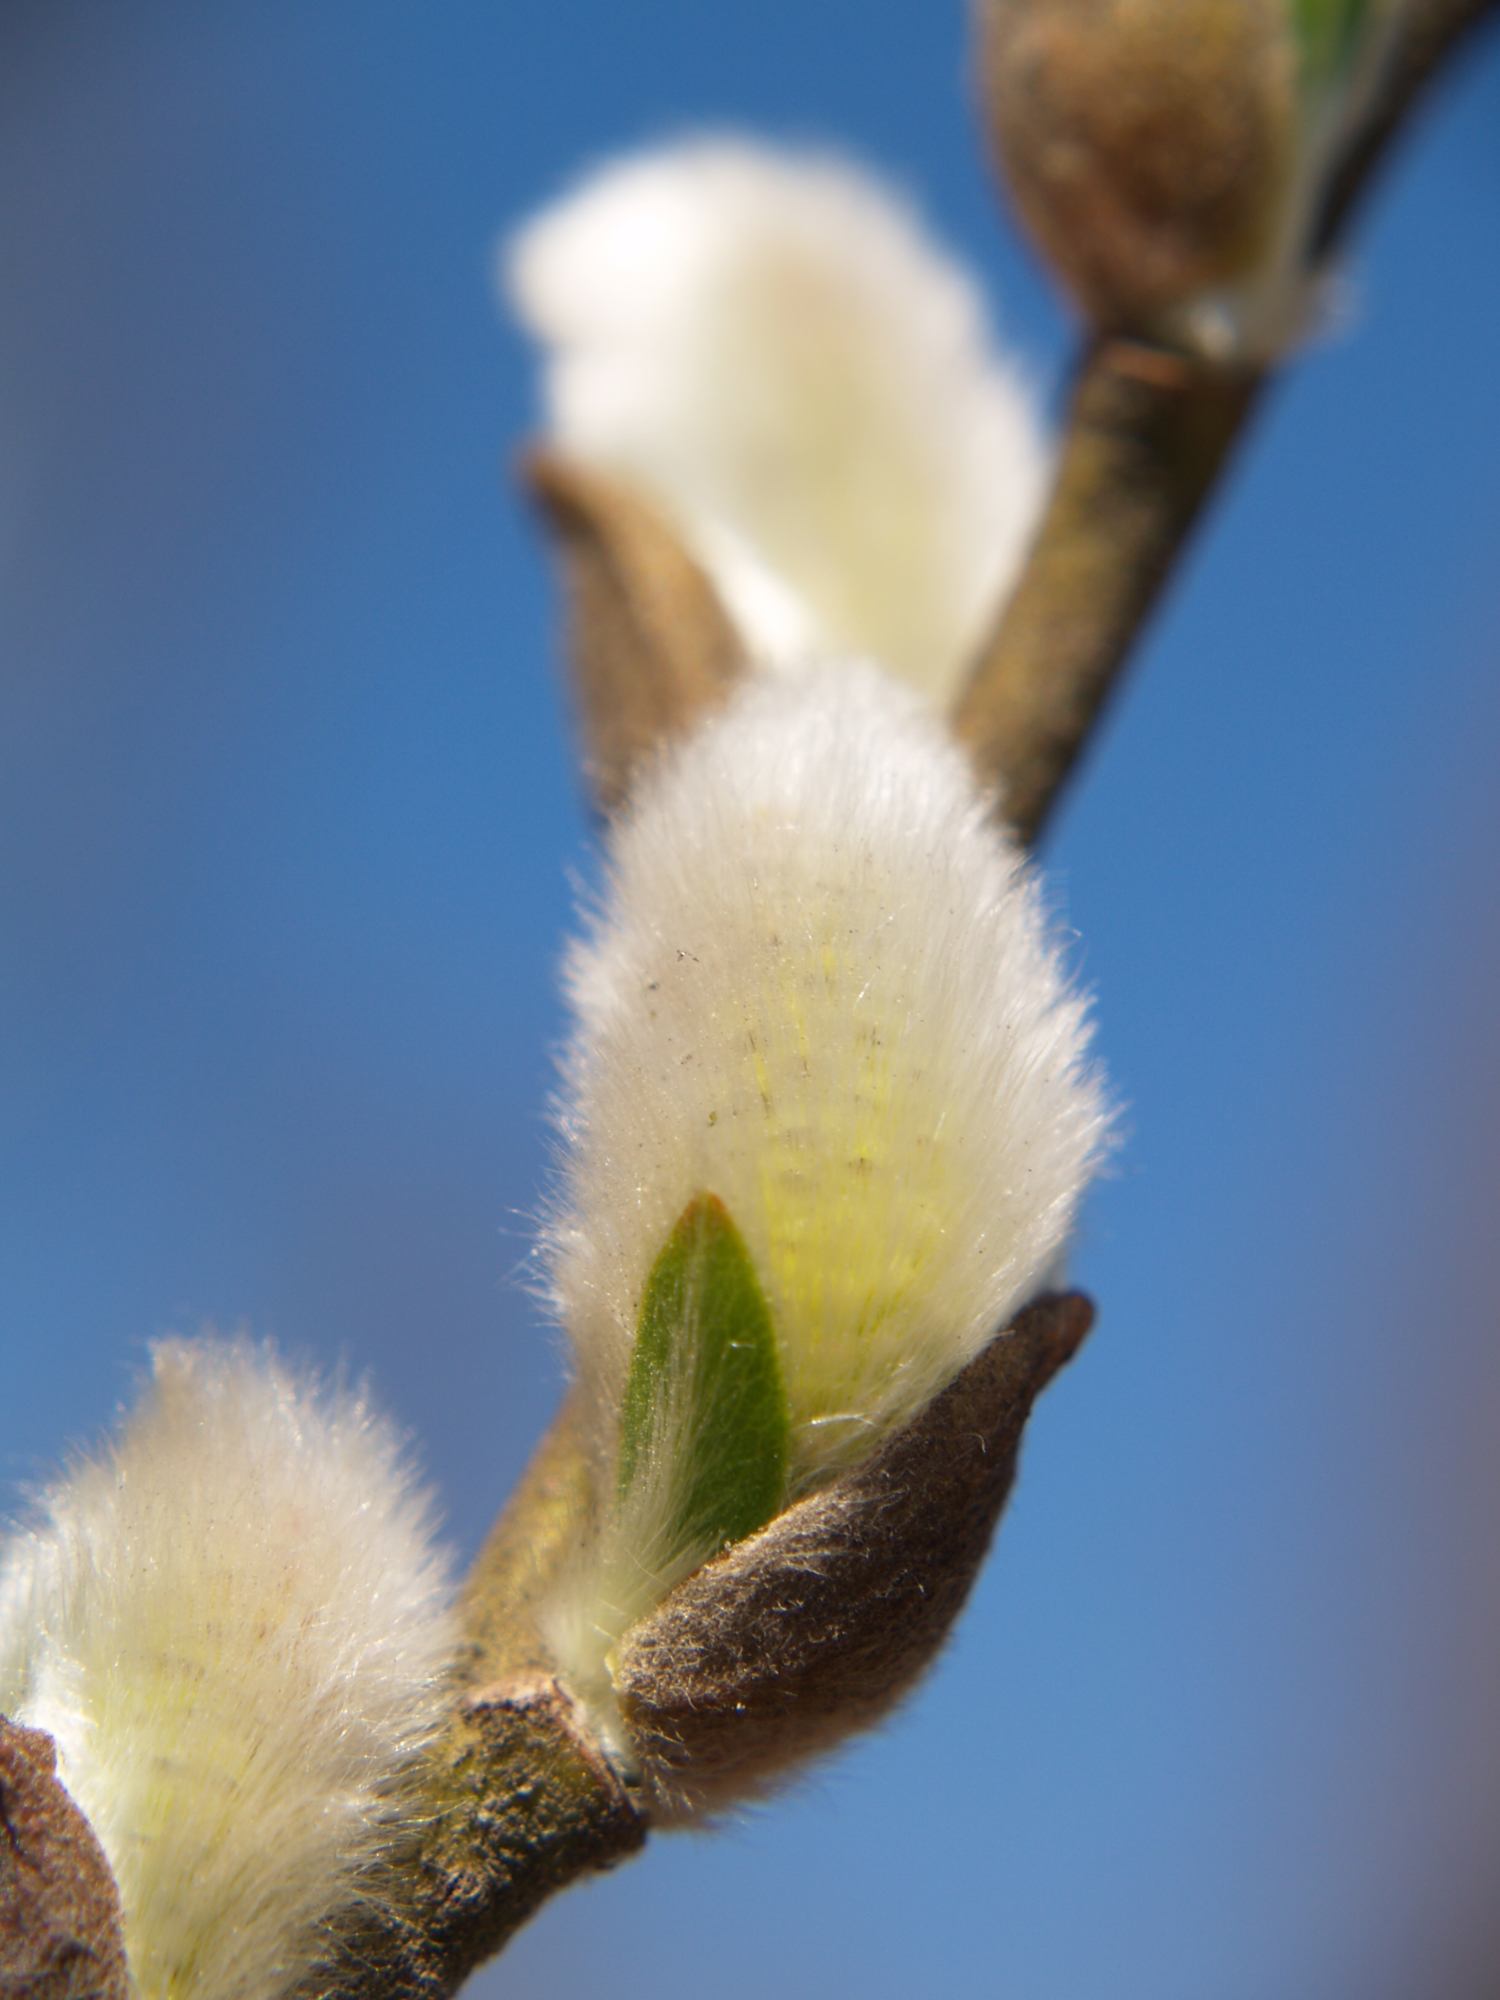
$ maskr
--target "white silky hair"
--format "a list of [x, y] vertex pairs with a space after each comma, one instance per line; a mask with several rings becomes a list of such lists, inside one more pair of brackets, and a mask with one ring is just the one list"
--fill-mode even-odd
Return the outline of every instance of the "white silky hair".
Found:
[[[576, 1025], [565, 1069], [563, 1190], [544, 1239], [554, 1301], [594, 1414], [602, 1492], [610, 1493], [621, 1403], [648, 1273], [686, 1205], [702, 1192], [719, 1197], [741, 1234], [770, 1308], [792, 1423], [787, 1500], [826, 1482], [919, 1412], [1058, 1272], [1085, 1187], [1108, 1145], [1109, 1110], [1103, 1080], [1090, 1059], [1088, 1005], [1069, 983], [1033, 870], [994, 820], [961, 752], [920, 699], [875, 669], [851, 663], [788, 679], [761, 675], [646, 778], [610, 836], [606, 888], [567, 969]], [[592, 1680], [607, 1647], [676, 1577], [654, 1573], [670, 1482], [656, 1470], [602, 1534], [599, 1560], [569, 1580], [550, 1625], [565, 1662]]]
[[867, 655], [947, 705], [1017, 573], [1039, 510], [1047, 463], [1035, 397], [1018, 364], [998, 347], [975, 283], [930, 239], [910, 207], [867, 173], [838, 158], [713, 137], [616, 162], [532, 222], [502, 256], [502, 278], [524, 323], [547, 349], [546, 396], [554, 443], [568, 456], [624, 476], [654, 498], [714, 581], [750, 650], [762, 663], [791, 669], [821, 657]]
[[372, 1893], [367, 1872], [418, 1811], [402, 1787], [412, 1759], [440, 1727], [454, 1639], [447, 1558], [435, 1546], [430, 1503], [404, 1462], [397, 1435], [354, 1393], [322, 1390], [249, 1341], [168, 1341], [155, 1347], [153, 1377], [117, 1439], [45, 1493], [38, 1525], [14, 1535], [0, 1566], [0, 1711], [55, 1737], [60, 1776], [99, 1837], [120, 1886], [131, 1975], [142, 2000], [269, 2000], [290, 1990], [316, 1957], [320, 1925], [341, 1906]]

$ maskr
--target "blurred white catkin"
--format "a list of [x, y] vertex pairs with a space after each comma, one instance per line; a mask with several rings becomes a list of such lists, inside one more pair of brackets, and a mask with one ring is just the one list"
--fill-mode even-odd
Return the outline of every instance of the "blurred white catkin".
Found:
[[946, 706], [1018, 569], [1039, 508], [1047, 462], [1034, 398], [1017, 363], [999, 349], [975, 283], [929, 238], [908, 206], [868, 174], [833, 156], [784, 152], [733, 139], [703, 139], [615, 163], [531, 223], [504, 253], [501, 276], [523, 321], [545, 347], [550, 442], [568, 458], [623, 476], [658, 504], [714, 581], [753, 656], [782, 669], [849, 654], [870, 657]]

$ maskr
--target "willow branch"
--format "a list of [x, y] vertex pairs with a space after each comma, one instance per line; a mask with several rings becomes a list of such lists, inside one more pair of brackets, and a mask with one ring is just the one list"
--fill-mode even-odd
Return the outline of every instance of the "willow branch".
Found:
[[[418, 1779], [426, 1809], [420, 1838], [390, 1861], [379, 1895], [344, 1925], [301, 2000], [441, 2000], [557, 1889], [640, 1848], [648, 1823], [600, 1752], [552, 1667], [533, 1615], [596, 1505], [576, 1407], [567, 1402], [473, 1569], [464, 1602], [466, 1640], [448, 1732]], [[954, 719], [983, 772], [1006, 787], [1007, 810], [1025, 839], [1039, 832], [1256, 401], [1261, 382], [1126, 339], [1100, 338], [1088, 346], [1078, 372], [1056, 482], [1025, 572], [981, 657]], [[529, 485], [559, 538], [572, 604], [576, 693], [590, 777], [601, 806], [618, 804], [637, 766], [722, 700], [745, 663], [741, 646], [707, 579], [639, 495], [544, 455], [530, 464]], [[957, 1481], [970, 1511], [964, 1580], [948, 1594], [956, 1610], [1003, 1502], [1030, 1401], [1087, 1331], [1086, 1301], [1044, 1301], [1014, 1327], [1001, 1360], [991, 1348], [925, 1417], [936, 1486]], [[1329, 243], [1341, 232], [1356, 196], [1441, 57], [1498, 0], [1435, 0], [1408, 33], [1382, 99], [1336, 178], [1324, 224]], [[654, 1679], [642, 1652], [633, 1696], [647, 1724], [660, 1712], [680, 1735], [694, 1714], [693, 1693]], [[867, 1474], [865, 1502], [852, 1489], [808, 1505], [892, 1509], [884, 1460]], [[786, 1695], [779, 1678], [763, 1691], [770, 1709]], [[891, 1555], [872, 1528], [869, 1559]], [[930, 1545], [946, 1564], [951, 1552], [940, 1535]], [[767, 1533], [797, 1533], [791, 1515]], [[919, 1566], [907, 1579], [925, 1602]]]

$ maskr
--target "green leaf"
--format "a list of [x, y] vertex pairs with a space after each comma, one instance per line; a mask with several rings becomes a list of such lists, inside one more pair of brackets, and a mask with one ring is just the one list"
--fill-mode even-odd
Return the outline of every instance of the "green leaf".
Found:
[[779, 1511], [784, 1496], [789, 1445], [789, 1416], [770, 1312], [743, 1240], [721, 1201], [706, 1192], [690, 1202], [660, 1253], [646, 1284], [624, 1400], [617, 1495], [622, 1507], [655, 1456], [668, 1459], [668, 1516], [672, 1555], [711, 1553], [756, 1531]]
[[1291, 14], [1300, 52], [1304, 82], [1317, 86], [1330, 81], [1352, 65], [1366, 20], [1376, 12], [1376, 0], [1291, 0]]

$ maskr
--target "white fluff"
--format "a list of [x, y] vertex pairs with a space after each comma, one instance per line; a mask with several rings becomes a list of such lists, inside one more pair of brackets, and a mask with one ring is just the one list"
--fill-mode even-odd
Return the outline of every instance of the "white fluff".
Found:
[[441, 1723], [445, 1674], [454, 1643], [445, 1559], [434, 1550], [430, 1513], [390, 1429], [355, 1395], [321, 1392], [248, 1343], [166, 1342], [155, 1349], [153, 1379], [118, 1439], [46, 1494], [42, 1524], [13, 1538], [0, 1571], [0, 1710], [56, 1738], [61, 1776], [101, 1840], [121, 1890], [131, 1971], [143, 2000], [268, 2000], [287, 1991], [316, 1954], [318, 1924], [362, 1890], [361, 1871], [384, 1850], [414, 1809], [400, 1793], [405, 1766]]
[[1016, 364], [997, 349], [977, 287], [925, 234], [911, 210], [867, 174], [840, 160], [720, 139], [684, 144], [612, 165], [532, 223], [509, 250], [504, 271], [519, 314], [548, 351], [546, 393], [555, 442], [570, 457], [626, 475], [654, 496], [710, 574], [753, 652], [777, 667], [843, 654], [872, 657], [946, 704], [1017, 572], [1039, 508], [1046, 461], [1033, 397]]
[[[696, 1194], [717, 1195], [742, 1234], [771, 1309], [791, 1416], [790, 1500], [836, 1474], [917, 1413], [1055, 1273], [1108, 1128], [1102, 1082], [1087, 1058], [1087, 1006], [1069, 987], [1031, 869], [989, 817], [963, 756], [916, 696], [870, 668], [849, 666], [756, 681], [647, 780], [612, 835], [603, 905], [568, 966], [577, 1024], [567, 1065], [565, 1195], [547, 1236], [554, 1298], [594, 1408], [606, 1494], [644, 1283], [677, 1218]], [[676, 1579], [662, 1572], [660, 1522], [636, 1517], [607, 1527], [599, 1574], [573, 1579], [553, 1636], [588, 1690], [607, 1646]]]

